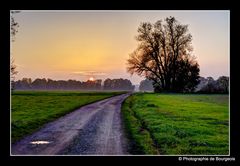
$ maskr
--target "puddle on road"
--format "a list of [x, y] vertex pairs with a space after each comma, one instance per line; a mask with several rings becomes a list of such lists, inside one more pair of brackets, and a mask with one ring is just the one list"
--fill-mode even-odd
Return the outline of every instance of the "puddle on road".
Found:
[[47, 141], [33, 141], [29, 143], [31, 144], [35, 144], [33, 145], [38, 144], [36, 145], [43, 144], [49, 144], [51, 142]]

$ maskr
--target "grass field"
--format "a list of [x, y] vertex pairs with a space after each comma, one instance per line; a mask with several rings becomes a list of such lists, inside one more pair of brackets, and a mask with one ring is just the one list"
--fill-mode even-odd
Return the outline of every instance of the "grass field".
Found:
[[12, 94], [11, 99], [11, 138], [13, 144], [16, 141], [33, 132], [42, 127], [42, 125], [46, 123], [54, 120], [61, 116], [62, 116], [78, 108], [83, 105], [84, 105], [106, 98], [123, 93], [125, 92], [88, 92], [66, 91], [17, 91]]
[[229, 152], [229, 95], [201, 95], [159, 94], [151, 94], [135, 93], [125, 101], [122, 107], [122, 111], [127, 132], [131, 142], [131, 153], [136, 154], [149, 154], [172, 155], [184, 154], [215, 155], [227, 155]]

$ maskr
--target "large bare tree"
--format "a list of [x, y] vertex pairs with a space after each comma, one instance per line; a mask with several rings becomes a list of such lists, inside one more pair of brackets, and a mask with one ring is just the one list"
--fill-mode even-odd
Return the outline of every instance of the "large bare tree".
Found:
[[155, 92], [160, 90], [177, 92], [188, 91], [192, 91], [198, 82], [199, 74], [199, 66], [195, 58], [192, 54], [193, 47], [191, 46], [192, 37], [190, 33], [188, 33], [188, 25], [183, 25], [178, 22], [175, 18], [170, 16], [165, 19], [165, 23], [161, 20], [157, 21], [156, 23], [152, 24], [148, 22], [141, 23], [138, 29], [138, 34], [135, 39], [140, 43], [137, 48], [130, 56], [127, 62], [127, 71], [131, 74], [136, 73], [141, 76], [145, 76], [146, 78], [154, 81]]

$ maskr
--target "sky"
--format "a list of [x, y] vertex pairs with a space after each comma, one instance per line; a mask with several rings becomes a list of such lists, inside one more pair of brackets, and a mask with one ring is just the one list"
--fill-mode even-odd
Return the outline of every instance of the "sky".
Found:
[[141, 22], [147, 22], [154, 23], [158, 20], [163, 20], [167, 17], [174, 16], [181, 24], [188, 25], [189, 31], [192, 35], [193, 54], [200, 65], [200, 76], [206, 77], [211, 76], [215, 79], [223, 75], [229, 76], [230, 42], [230, 11], [226, 10], [202, 11], [156, 11], [141, 10], [137, 11], [29, 11], [22, 10], [21, 12], [14, 15], [15, 19], [20, 25], [15, 41], [11, 43], [11, 53], [14, 58], [18, 73], [15, 80], [21, 79], [25, 77], [34, 79], [39, 78], [49, 78], [57, 80], [64, 80], [73, 79], [83, 81], [87, 81], [91, 76], [95, 79], [118, 78], [125, 78], [131, 80], [132, 84], [137, 84], [145, 78], [135, 75], [131, 76], [126, 69], [129, 56], [137, 47], [138, 43], [135, 38], [137, 35], [137, 29]]

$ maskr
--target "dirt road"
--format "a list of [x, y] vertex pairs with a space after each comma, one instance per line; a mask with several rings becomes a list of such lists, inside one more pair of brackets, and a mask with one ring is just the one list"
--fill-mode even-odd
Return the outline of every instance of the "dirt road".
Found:
[[91, 104], [84, 106], [79, 109], [64, 116], [53, 122], [46, 124], [43, 128], [29, 136], [28, 136], [11, 146], [11, 151], [12, 155], [117, 155], [128, 154], [127, 146], [127, 140], [124, 134], [120, 111], [121, 111], [121, 104], [123, 101], [130, 94], [124, 94], [110, 98]]

